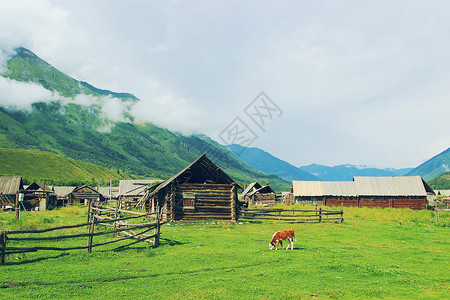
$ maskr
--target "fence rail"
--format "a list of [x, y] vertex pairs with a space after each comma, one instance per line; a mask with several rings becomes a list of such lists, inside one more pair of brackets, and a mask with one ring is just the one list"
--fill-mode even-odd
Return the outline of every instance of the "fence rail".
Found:
[[[149, 242], [156, 246], [159, 246], [160, 226], [161, 226], [159, 208], [156, 213], [141, 213], [108, 207], [104, 208], [89, 204], [88, 222], [80, 224], [61, 226], [37, 230], [13, 230], [0, 232], [0, 263], [5, 264], [5, 255], [31, 252], [35, 252], [39, 250], [49, 250], [62, 251], [86, 249], [91, 252], [92, 248], [130, 239], [138, 239], [130, 243], [112, 249], [116, 250], [144, 241]], [[19, 247], [21, 246], [7, 247], [8, 241], [51, 241], [78, 238], [81, 237], [87, 237], [87, 245], [67, 247], [43, 246]], [[37, 236], [17, 237], [17, 235], [26, 234], [40, 234], [58, 230], [78, 228], [79, 227], [88, 227], [88, 233], [68, 234], [56, 236]], [[94, 244], [93, 240], [94, 236], [98, 236], [117, 233], [117, 238], [109, 241]], [[136, 224], [123, 222], [126, 220], [136, 219], [137, 218], [143, 218], [145, 222]], [[114, 229], [94, 232], [94, 229], [100, 225], [112, 227]], [[122, 217], [121, 213], [133, 215]], [[153, 233], [148, 233], [153, 229]], [[120, 234], [126, 235], [121, 237]], [[142, 230], [138, 232], [135, 231]]]
[[331, 210], [319, 208], [312, 210], [299, 210], [291, 209], [293, 210], [277, 209], [267, 209], [241, 209], [240, 212], [239, 219], [258, 219], [277, 220], [293, 222], [298, 223], [317, 222], [332, 221], [337, 221], [344, 222], [343, 214], [343, 210]]

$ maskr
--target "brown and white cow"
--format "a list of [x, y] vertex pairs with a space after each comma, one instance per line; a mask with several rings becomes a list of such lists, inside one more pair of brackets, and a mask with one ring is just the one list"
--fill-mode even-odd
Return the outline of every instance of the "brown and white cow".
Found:
[[275, 232], [270, 243], [269, 242], [269, 247], [271, 250], [275, 248], [275, 250], [277, 250], [279, 243], [282, 247], [282, 240], [288, 239], [289, 243], [287, 247], [286, 250], [288, 250], [289, 246], [291, 246], [291, 250], [293, 250], [294, 240], [296, 241], [295, 235], [294, 234], [294, 230], [285, 230], [281, 231]]

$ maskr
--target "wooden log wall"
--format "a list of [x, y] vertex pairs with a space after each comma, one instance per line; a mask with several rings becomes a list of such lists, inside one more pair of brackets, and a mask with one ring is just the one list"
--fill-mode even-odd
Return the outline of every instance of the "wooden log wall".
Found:
[[[174, 208], [175, 220], [196, 221], [194, 220], [209, 219], [236, 220], [236, 188], [233, 189], [233, 185], [223, 184], [181, 184], [179, 186], [174, 194], [175, 210]], [[183, 194], [188, 194], [195, 195], [195, 209], [185, 209], [183, 206]]]
[[412, 198], [404, 197], [347, 197], [343, 198], [337, 197], [325, 197], [324, 204], [327, 206], [338, 206], [342, 205], [348, 207], [358, 207], [381, 208], [407, 208], [415, 210], [419, 210], [424, 208], [426, 204], [426, 198], [416, 197], [410, 197]]

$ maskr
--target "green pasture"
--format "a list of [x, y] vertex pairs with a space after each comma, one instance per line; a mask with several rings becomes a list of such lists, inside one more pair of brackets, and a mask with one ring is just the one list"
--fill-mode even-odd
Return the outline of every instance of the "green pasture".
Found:
[[[194, 223], [169, 223], [162, 226], [161, 245], [157, 248], [141, 243], [117, 252], [110, 251], [115, 245], [94, 248], [90, 255], [85, 249], [64, 252], [44, 251], [6, 256], [6, 265], [0, 266], [0, 299], [42, 298], [123, 299], [319, 299], [385, 298], [390, 299], [444, 299], [449, 297], [450, 265], [449, 212], [441, 212], [440, 225], [434, 224], [434, 213], [430, 211], [414, 211], [403, 209], [344, 208], [344, 223], [331, 223], [294, 224], [280, 221], [241, 221], [237, 224], [209, 221]], [[86, 222], [86, 208], [66, 208], [52, 211], [23, 213], [21, 220], [14, 220], [13, 213], [0, 213], [0, 230], [33, 229]], [[297, 240], [293, 251], [269, 251], [268, 244], [273, 232], [283, 229], [295, 229]], [[55, 241], [51, 245], [86, 245], [86, 238], [70, 241]], [[50, 242], [10, 242], [7, 246], [46, 245]]]

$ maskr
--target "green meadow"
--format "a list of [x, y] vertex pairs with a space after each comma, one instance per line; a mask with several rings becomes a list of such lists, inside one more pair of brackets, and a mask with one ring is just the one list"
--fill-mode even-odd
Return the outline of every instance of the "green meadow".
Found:
[[[242, 219], [237, 224], [209, 221], [194, 223], [168, 223], [162, 226], [161, 246], [155, 248], [148, 244], [140, 243], [116, 252], [110, 250], [118, 245], [94, 248], [90, 255], [85, 249], [64, 252], [52, 251], [40, 251], [33, 253], [7, 255], [5, 264], [0, 266], [0, 299], [46, 298], [63, 299], [69, 298], [90, 299], [262, 299], [366, 299], [375, 298], [398, 299], [443, 299], [449, 297], [450, 267], [450, 250], [449, 235], [450, 213], [442, 211], [439, 225], [435, 224], [434, 213], [430, 211], [415, 211], [403, 209], [344, 208], [344, 223], [297, 224], [267, 220], [250, 222]], [[0, 230], [34, 229], [86, 222], [87, 216], [85, 207], [73, 207], [43, 212], [23, 212], [21, 220], [14, 220], [14, 213], [0, 212]], [[297, 241], [293, 251], [269, 251], [268, 244], [274, 232], [283, 229], [295, 229]], [[81, 238], [77, 240], [52, 242], [52, 245], [86, 245], [86, 239]], [[49, 245], [49, 242], [11, 242], [7, 246]], [[83, 232], [86, 228], [80, 228], [66, 233]], [[93, 242], [101, 242], [100, 237]]]

